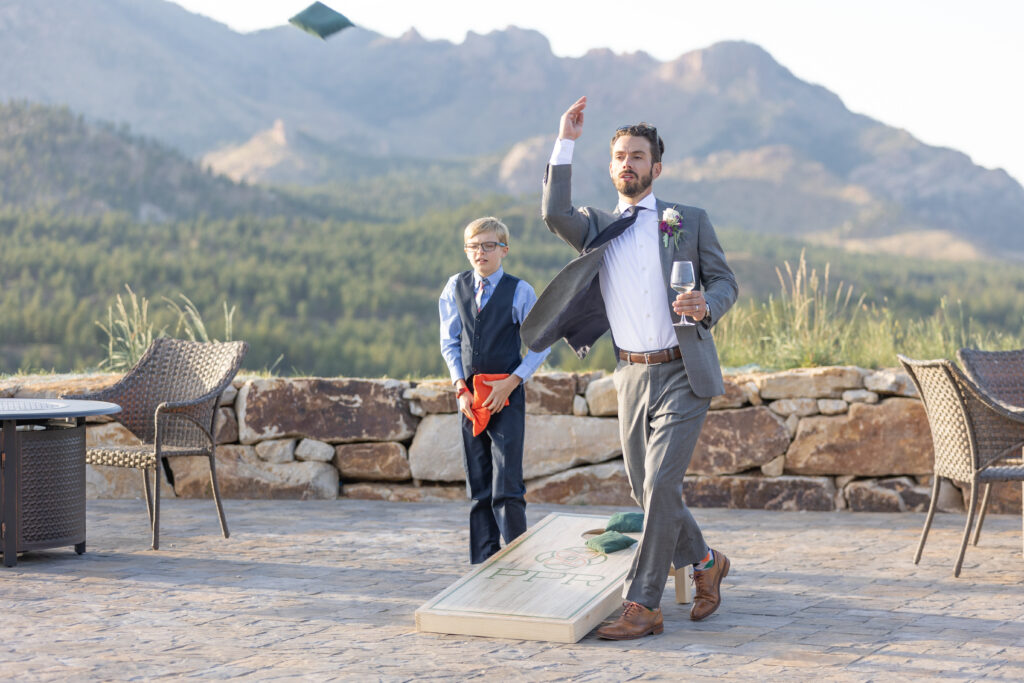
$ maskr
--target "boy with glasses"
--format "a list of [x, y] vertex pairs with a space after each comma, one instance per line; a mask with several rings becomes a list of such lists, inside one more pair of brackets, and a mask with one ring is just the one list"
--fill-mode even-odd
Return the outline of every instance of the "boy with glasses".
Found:
[[[530, 284], [503, 272], [502, 261], [509, 251], [510, 236], [507, 226], [492, 216], [472, 221], [464, 230], [464, 250], [473, 268], [450, 277], [439, 299], [441, 350], [453, 382], [462, 419], [461, 428], [468, 493], [473, 501], [470, 513], [470, 555], [472, 564], [481, 563], [500, 549], [501, 536], [507, 544], [527, 529], [522, 465], [525, 404], [523, 385], [548, 356], [549, 348], [521, 356], [520, 325], [538, 298]], [[477, 386], [488, 387], [491, 393], [476, 406], [487, 416], [486, 427], [474, 429], [474, 376], [492, 374], [507, 375], [503, 378], [477, 381]]]

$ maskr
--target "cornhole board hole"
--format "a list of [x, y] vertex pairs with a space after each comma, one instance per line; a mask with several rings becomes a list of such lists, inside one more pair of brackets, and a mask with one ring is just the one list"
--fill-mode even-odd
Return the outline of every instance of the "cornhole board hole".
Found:
[[622, 582], [629, 569], [636, 546], [606, 555], [586, 548], [587, 532], [603, 531], [608, 516], [554, 513], [546, 517], [505, 548], [415, 611], [416, 630], [428, 632], [575, 643], [621, 605]]

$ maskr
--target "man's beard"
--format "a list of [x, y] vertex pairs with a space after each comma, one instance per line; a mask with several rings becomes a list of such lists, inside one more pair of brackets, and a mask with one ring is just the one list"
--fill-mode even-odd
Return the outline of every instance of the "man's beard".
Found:
[[627, 197], [634, 197], [643, 193], [650, 187], [653, 181], [653, 171], [645, 175], [634, 174], [634, 178], [630, 180], [625, 180], [619, 176], [614, 179], [614, 184], [618, 192]]

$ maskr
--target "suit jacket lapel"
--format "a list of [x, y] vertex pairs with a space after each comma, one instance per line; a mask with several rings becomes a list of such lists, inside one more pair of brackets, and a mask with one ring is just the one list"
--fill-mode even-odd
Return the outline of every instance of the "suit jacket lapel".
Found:
[[[672, 264], [675, 259], [675, 255], [676, 249], [675, 240], [669, 237], [667, 249], [665, 246], [662, 235], [659, 230], [658, 239], [658, 247], [663, 273], [663, 278], [667, 289], [670, 287], [670, 281]], [[670, 208], [671, 205], [660, 200], [656, 200], [657, 212], [656, 221], [660, 222], [662, 216], [666, 208]], [[674, 299], [674, 291], [672, 293], [671, 299]]]

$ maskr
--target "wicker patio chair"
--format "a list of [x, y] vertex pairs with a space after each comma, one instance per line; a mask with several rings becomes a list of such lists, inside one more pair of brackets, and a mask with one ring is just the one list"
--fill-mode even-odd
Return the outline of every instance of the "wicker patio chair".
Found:
[[[1024, 349], [1007, 351], [985, 351], [976, 349], [962, 348], [957, 353], [957, 357], [967, 376], [987, 393], [1012, 408], [1024, 408]], [[972, 543], [977, 545], [987, 509], [991, 487], [987, 484], [983, 493], [979, 519]], [[1000, 465], [1024, 465], [1024, 453], [1018, 452], [1011, 458], [1000, 462]]]
[[[966, 524], [953, 576], [959, 576], [977, 505], [978, 485], [1000, 481], [1024, 481], [1024, 466], [1002, 464], [1006, 457], [1024, 447], [1024, 408], [1014, 409], [993, 398], [961, 372], [959, 368], [947, 360], [915, 361], [900, 355], [899, 360], [914, 382], [922, 399], [928, 418], [933, 441], [935, 460], [931, 501], [914, 561], [918, 564], [934, 515], [941, 478], [971, 484]], [[976, 538], [983, 519], [979, 519]]]
[[[87, 449], [86, 462], [90, 464], [136, 468], [142, 471], [145, 497], [152, 531], [152, 549], [159, 548], [160, 469], [168, 456], [205, 456], [209, 463], [213, 493], [223, 535], [230, 537], [221, 502], [215, 467], [214, 423], [219, 397], [232, 381], [248, 348], [245, 342], [204, 343], [166, 338], [155, 339], [138, 362], [117, 384], [101, 391], [66, 398], [110, 401], [122, 407], [122, 412], [112, 415], [142, 441], [143, 446], [109, 446]], [[153, 486], [150, 485], [149, 472], [153, 473]]]
[[965, 372], [975, 383], [995, 398], [1014, 407], [1024, 407], [1024, 349], [1008, 351], [986, 351], [964, 348], [957, 351], [957, 357]]

